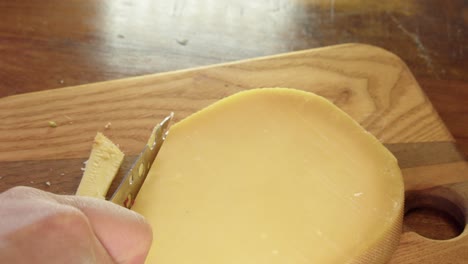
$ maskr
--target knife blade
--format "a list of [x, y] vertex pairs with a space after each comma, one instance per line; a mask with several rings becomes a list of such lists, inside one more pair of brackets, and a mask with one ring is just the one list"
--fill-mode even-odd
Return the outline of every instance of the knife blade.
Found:
[[145, 180], [148, 173], [169, 131], [170, 122], [175, 114], [172, 112], [169, 116], [165, 117], [163, 121], [155, 126], [146, 145], [122, 180], [117, 189], [109, 200], [112, 202], [130, 209], [133, 204], [142, 185]]

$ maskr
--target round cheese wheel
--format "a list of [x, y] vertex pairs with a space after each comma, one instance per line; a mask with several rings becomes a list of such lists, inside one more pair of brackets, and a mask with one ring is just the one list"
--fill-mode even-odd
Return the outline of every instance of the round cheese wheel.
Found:
[[404, 196], [403, 180], [396, 159], [379, 141], [345, 113], [324, 98], [311, 93], [285, 88], [264, 88], [241, 92], [221, 100], [179, 122], [172, 127], [132, 208], [146, 217], [153, 227], [154, 240], [147, 262], [162, 264], [237, 264], [364, 263], [386, 263], [398, 245], [402, 223]]

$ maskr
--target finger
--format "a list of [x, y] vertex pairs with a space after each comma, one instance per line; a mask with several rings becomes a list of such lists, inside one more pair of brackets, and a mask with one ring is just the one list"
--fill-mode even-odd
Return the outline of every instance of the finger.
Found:
[[1, 194], [0, 205], [0, 263], [115, 263], [96, 236], [87, 217], [82, 211], [75, 207], [57, 202], [50, 194], [36, 189], [25, 187], [19, 187], [7, 191]]
[[130, 263], [132, 264], [143, 263], [151, 245], [152, 239], [152, 231], [150, 226], [143, 217], [135, 212], [114, 204], [110, 202], [88, 197], [68, 196], [53, 195], [53, 198], [60, 203], [72, 206], [81, 210], [87, 217], [94, 232], [107, 251], [116, 262], [124, 264]]

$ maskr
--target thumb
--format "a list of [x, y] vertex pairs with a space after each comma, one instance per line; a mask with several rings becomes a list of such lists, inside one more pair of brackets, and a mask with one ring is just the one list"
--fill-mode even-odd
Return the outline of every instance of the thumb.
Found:
[[57, 202], [75, 207], [82, 211], [87, 217], [96, 236], [112, 258], [118, 263], [123, 264], [139, 264], [143, 263], [150, 248], [152, 240], [152, 232], [151, 227], [142, 216], [135, 212], [107, 201], [89, 197], [65, 196], [51, 194]]

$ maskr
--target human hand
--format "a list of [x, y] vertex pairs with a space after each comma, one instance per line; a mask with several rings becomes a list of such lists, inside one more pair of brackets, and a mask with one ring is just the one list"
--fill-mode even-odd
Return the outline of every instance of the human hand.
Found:
[[0, 263], [104, 263], [139, 264], [144, 262], [152, 241], [152, 232], [150, 226], [143, 217], [136, 213], [107, 201], [86, 197], [57, 195], [27, 187], [15, 187], [0, 194]]

